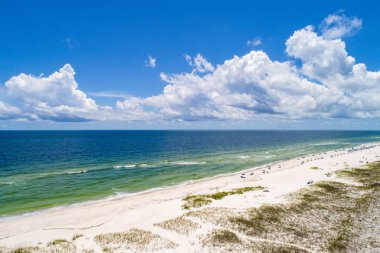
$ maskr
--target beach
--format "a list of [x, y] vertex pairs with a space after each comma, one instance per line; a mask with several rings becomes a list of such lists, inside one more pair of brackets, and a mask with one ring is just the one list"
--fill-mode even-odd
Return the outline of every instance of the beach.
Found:
[[[103, 234], [128, 231], [132, 229], [139, 229], [157, 235], [157, 240], [152, 247], [138, 249], [142, 251], [202, 252], [202, 244], [196, 239], [214, 228], [209, 225], [196, 225], [197, 229], [188, 233], [177, 233], [156, 225], [165, 221], [186, 215], [189, 211], [211, 208], [244, 209], [270, 204], [286, 203], [290, 194], [321, 181], [341, 181], [334, 172], [342, 169], [359, 167], [380, 160], [380, 143], [370, 143], [347, 149], [343, 149], [307, 155], [284, 161], [276, 162], [236, 173], [232, 173], [192, 182], [168, 188], [152, 190], [130, 196], [124, 196], [55, 208], [29, 214], [0, 219], [0, 247], [11, 249], [26, 247], [44, 247], [54, 240], [60, 240], [67, 241], [78, 252], [92, 251], [88, 252], [103, 252], [104, 248], [99, 240], [95, 240], [96, 236]], [[229, 194], [221, 199], [211, 201], [204, 206], [187, 209], [183, 208], [185, 197], [191, 195], [213, 194], [220, 192], [225, 192], [248, 187], [258, 187], [239, 194]]]
[[0, 5], [2, 23], [0, 89], [0, 253], [329, 253], [380, 253], [380, 94], [379, 1], [332, 1], [328, 2], [286, 1], [72, 1], [3, 1]]

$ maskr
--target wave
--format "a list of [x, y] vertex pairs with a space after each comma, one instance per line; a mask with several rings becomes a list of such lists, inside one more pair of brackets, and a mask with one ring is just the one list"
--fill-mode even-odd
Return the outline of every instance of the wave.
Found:
[[314, 143], [309, 145], [316, 146], [320, 146], [335, 145], [340, 143], [337, 142], [325, 142], [321, 143]]
[[178, 161], [176, 162], [171, 162], [171, 164], [180, 165], [188, 166], [191, 165], [197, 165], [206, 164], [206, 162], [202, 162], [186, 161]]
[[7, 182], [0, 182], [0, 185], [11, 185], [16, 183], [12, 181], [11, 181]]
[[246, 159], [250, 157], [251, 156], [245, 155], [237, 157], [241, 159]]
[[68, 174], [80, 174], [88, 172], [88, 170], [81, 170], [79, 171], [72, 171], [65, 173]]
[[125, 165], [118, 165], [112, 167], [115, 169], [128, 168], [132, 168], [136, 167], [136, 164], [129, 164]]
[[273, 155], [275, 154], [271, 155], [260, 155], [254, 156], [260, 159], [264, 158], [265, 159], [274, 158], [272, 157], [277, 157], [277, 155]]
[[149, 168], [154, 168], [159, 166], [156, 165], [148, 164], [142, 163], [144, 164], [139, 164], [138, 167]]

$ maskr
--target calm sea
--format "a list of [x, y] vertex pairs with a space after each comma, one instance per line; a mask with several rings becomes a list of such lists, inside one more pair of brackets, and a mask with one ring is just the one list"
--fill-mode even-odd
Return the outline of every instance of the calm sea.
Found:
[[368, 131], [0, 131], [0, 216], [13, 215], [63, 205], [98, 199], [116, 195], [134, 193], [154, 188], [169, 186], [216, 175], [250, 168], [274, 161], [290, 158], [304, 154], [355, 146], [362, 143], [380, 141], [380, 132]]

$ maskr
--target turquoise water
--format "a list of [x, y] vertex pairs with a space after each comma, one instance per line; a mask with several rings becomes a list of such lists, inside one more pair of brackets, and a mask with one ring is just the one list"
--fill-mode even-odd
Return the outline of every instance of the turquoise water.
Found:
[[368, 131], [0, 131], [0, 215], [5, 216], [19, 214], [57, 206], [99, 199], [120, 194], [134, 193], [154, 188], [168, 186], [221, 174], [243, 170], [271, 162], [291, 158], [299, 155], [355, 146], [363, 143], [380, 141], [380, 132]]

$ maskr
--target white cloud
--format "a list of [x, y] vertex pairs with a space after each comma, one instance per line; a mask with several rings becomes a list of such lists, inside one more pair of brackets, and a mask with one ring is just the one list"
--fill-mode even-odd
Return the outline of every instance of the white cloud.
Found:
[[122, 101], [124, 102], [117, 101], [116, 105], [115, 114], [114, 120], [124, 120], [128, 121], [143, 120], [149, 120], [155, 118], [159, 115], [154, 115], [152, 112], [145, 110], [144, 106], [142, 102], [142, 99], [136, 97], [132, 97]]
[[192, 66], [194, 71], [201, 73], [210, 72], [214, 71], [214, 67], [211, 63], [207, 61], [207, 59], [202, 56], [202, 55], [198, 53], [196, 56], [197, 57], [192, 58], [192, 57], [186, 54], [184, 55], [185, 59], [190, 66]]
[[18, 115], [22, 113], [20, 109], [14, 106], [8, 104], [1, 101], [0, 102], [0, 120], [9, 119], [15, 118]]
[[191, 66], [193, 66], [193, 61], [191, 56], [187, 54], [185, 54], [184, 57], [187, 63]]
[[85, 93], [78, 89], [78, 85], [74, 78], [75, 73], [73, 68], [68, 63], [59, 70], [47, 77], [36, 77], [31, 75], [23, 74], [15, 76], [8, 80], [5, 84], [7, 98], [22, 110], [24, 115], [30, 115], [36, 118], [58, 120], [86, 120], [86, 114], [90, 112], [94, 112], [98, 110], [98, 106], [96, 105], [95, 101], [87, 97]]
[[287, 51], [289, 55], [301, 60], [302, 63], [301, 72], [308, 77], [313, 78], [322, 85], [328, 88], [330, 93], [335, 92], [340, 98], [334, 102], [334, 107], [328, 109], [330, 112], [329, 117], [367, 118], [380, 116], [380, 71], [368, 71], [364, 63], [356, 63], [354, 58], [348, 54], [345, 48], [345, 43], [340, 39], [330, 40], [316, 34], [310, 26], [295, 32], [286, 43], [287, 47]]
[[[291, 59], [287, 61], [273, 61], [264, 51], [252, 51], [240, 57], [236, 56], [215, 67], [199, 54], [194, 58], [185, 54], [185, 59], [194, 69], [189, 73], [170, 74], [160, 73], [161, 78], [166, 84], [161, 94], [143, 98], [130, 96], [116, 103], [115, 108], [99, 106], [80, 89], [74, 79], [74, 71], [70, 65], [66, 65], [58, 71], [47, 77], [37, 77], [23, 74], [13, 77], [5, 83], [4, 96], [0, 90], [0, 118], [47, 119], [59, 121], [98, 120], [113, 120], [132, 121], [139, 120], [155, 122], [159, 120], [193, 121], [208, 120], [242, 120], [262, 118], [293, 119], [380, 118], [380, 72], [367, 71], [365, 63], [356, 63], [354, 58], [347, 53], [345, 42], [340, 38], [332, 39], [316, 32], [312, 26], [307, 26], [294, 32], [286, 42], [286, 51]], [[296, 59], [299, 63], [295, 64]]]
[[286, 41], [286, 51], [289, 55], [302, 61], [302, 70], [304, 74], [310, 77], [323, 80], [325, 79], [334, 78], [338, 74], [347, 74], [351, 71], [355, 61], [354, 57], [349, 56], [345, 48], [345, 44], [341, 39], [331, 40], [326, 39], [314, 32], [314, 28], [312, 26], [308, 26], [297, 31]]
[[246, 42], [247, 46], [255, 47], [261, 45], [262, 43], [262, 41], [260, 37], [256, 37], [256, 38], [249, 40]]
[[[196, 73], [162, 74], [160, 78], [167, 83], [162, 94], [139, 100], [139, 104], [156, 111], [159, 116], [167, 119], [190, 120], [222, 119], [223, 120], [255, 118], [265, 116], [291, 119], [320, 118], [363, 118], [380, 116], [380, 72], [368, 72], [364, 64], [356, 64], [354, 58], [347, 53], [345, 43], [340, 39], [331, 39], [321, 34], [317, 34], [312, 26], [308, 26], [295, 32], [286, 42], [286, 52], [293, 58], [300, 60], [301, 64], [300, 68], [291, 61], [278, 62], [271, 60], [263, 51], [253, 51], [241, 57], [236, 56], [218, 66], [210, 73], [203, 76]], [[194, 65], [192, 58], [186, 54], [185, 58], [190, 65]], [[348, 30], [340, 35], [348, 35]]]
[[156, 58], [152, 57], [153, 56], [148, 55], [148, 58], [145, 62], [147, 67], [151, 68], [155, 68], [156, 66]]
[[357, 18], [358, 17], [347, 17], [346, 15], [342, 14], [330, 14], [323, 20], [320, 26], [321, 31], [322, 35], [325, 39], [336, 39], [355, 34], [355, 33], [361, 29], [362, 25], [362, 20]]
[[218, 66], [214, 72], [201, 77], [195, 73], [189, 73], [169, 75], [162, 75], [162, 79], [168, 83], [162, 94], [139, 100], [139, 105], [155, 109], [160, 116], [167, 119], [190, 120], [224, 119], [247, 119], [257, 117], [261, 115], [276, 115], [280, 117], [284, 116], [296, 118], [306, 117], [313, 115], [313, 111], [318, 109], [319, 104], [328, 96], [328, 89], [320, 85], [316, 85], [305, 78], [300, 77], [296, 69], [288, 62], [281, 62], [271, 61], [263, 51], [253, 51], [242, 57], [235, 57]]
[[[134, 120], [143, 120], [148, 113], [137, 110], [138, 106], [132, 107], [133, 101], [138, 99], [132, 97], [131, 102], [119, 107], [118, 105], [114, 108], [107, 106], [100, 106], [84, 92], [78, 88], [78, 85], [74, 78], [75, 74], [74, 70], [68, 63], [58, 71], [46, 77], [29, 75], [23, 73], [13, 77], [7, 81], [0, 91], [0, 119], [31, 120], [48, 120], [62, 122], [76, 122], [98, 120], [96, 121], [115, 120], [127, 121]], [[120, 98], [120, 94], [102, 92], [94, 95], [103, 96], [116, 96]]]

